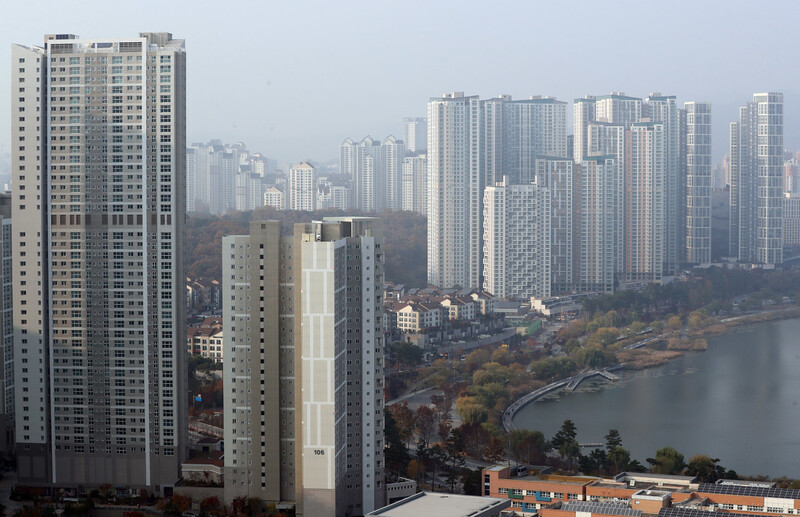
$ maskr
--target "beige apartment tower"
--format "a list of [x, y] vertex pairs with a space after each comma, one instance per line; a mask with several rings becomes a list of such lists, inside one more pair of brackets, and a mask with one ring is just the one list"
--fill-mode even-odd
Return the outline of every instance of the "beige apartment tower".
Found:
[[250, 236], [228, 236], [223, 239], [224, 332], [225, 336], [224, 370], [226, 387], [225, 404], [225, 500], [241, 496], [256, 497], [283, 507], [295, 507], [298, 516], [361, 516], [384, 505], [383, 373], [382, 298], [383, 270], [382, 230], [378, 219], [352, 217], [297, 224], [292, 235], [284, 235], [278, 221], [251, 222]]
[[136, 492], [142, 488], [163, 492], [177, 481], [185, 454], [187, 430], [183, 243], [185, 204], [185, 44], [166, 33], [144, 33], [129, 39], [83, 39], [65, 34], [45, 36], [44, 47], [12, 46], [13, 220], [19, 224], [13, 231], [15, 394], [17, 454], [19, 484], [69, 494], [106, 484]]

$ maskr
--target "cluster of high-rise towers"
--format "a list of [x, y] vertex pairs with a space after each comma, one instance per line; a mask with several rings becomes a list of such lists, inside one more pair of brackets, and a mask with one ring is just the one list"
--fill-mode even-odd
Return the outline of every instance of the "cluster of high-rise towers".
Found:
[[[711, 263], [711, 104], [689, 101], [680, 109], [674, 97], [654, 93], [643, 99], [615, 92], [604, 96], [588, 96], [574, 100], [573, 135], [567, 135], [567, 104], [545, 96], [516, 101], [506, 96], [486, 100], [453, 92], [428, 103], [428, 283], [440, 286], [482, 287], [500, 297], [546, 296], [562, 293], [609, 291], [633, 283], [659, 282], [685, 264]], [[755, 94], [753, 102], [741, 109], [741, 121], [731, 125], [731, 255], [745, 262], [777, 264], [782, 262], [783, 147], [781, 93]]]

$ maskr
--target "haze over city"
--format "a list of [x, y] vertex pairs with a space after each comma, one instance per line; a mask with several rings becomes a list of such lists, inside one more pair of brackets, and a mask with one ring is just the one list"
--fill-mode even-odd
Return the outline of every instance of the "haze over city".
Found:
[[800, 515], [800, 340], [800, 99], [796, 2], [470, 2], [84, 1], [80, 4], [36, 0], [0, 6], [0, 33], [6, 37], [0, 100], [0, 517], [38, 515], [233, 517], [710, 517], [788, 517]]
[[[794, 112], [800, 101], [800, 74], [792, 59], [800, 40], [796, 26], [798, 7], [794, 1], [778, 1], [755, 5], [750, 2], [615, 2], [612, 6], [595, 2], [343, 2], [212, 1], [178, 2], [126, 2], [82, 1], [79, 9], [68, 3], [37, 0], [25, 2], [4, 2], [0, 31], [7, 41], [38, 43], [43, 33], [73, 33], [85, 38], [99, 38], [148, 30], [167, 30], [187, 40], [187, 140], [191, 142], [212, 139], [247, 142], [248, 147], [282, 161], [325, 160], [336, 158], [339, 145], [346, 137], [401, 135], [401, 120], [408, 116], [424, 116], [427, 99], [455, 90], [485, 98], [507, 93], [517, 99], [546, 94], [567, 102], [571, 112], [573, 98], [619, 91], [642, 98], [654, 91], [676, 96], [680, 103], [691, 99], [714, 104], [713, 159], [717, 164], [727, 151], [728, 124], [737, 118], [737, 109], [756, 91], [783, 91], [788, 114]], [[785, 148], [800, 148], [800, 117], [786, 116]], [[0, 141], [6, 154], [10, 136], [9, 104], [0, 103]], [[0, 52], [2, 70], [10, 70], [8, 45]], [[9, 99], [9, 81], [1, 81], [0, 98]]]

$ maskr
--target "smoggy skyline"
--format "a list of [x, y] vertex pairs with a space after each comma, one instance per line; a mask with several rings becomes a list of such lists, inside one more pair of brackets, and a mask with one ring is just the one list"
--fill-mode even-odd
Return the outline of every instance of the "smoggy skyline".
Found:
[[[281, 161], [326, 160], [337, 157], [339, 144], [347, 137], [401, 135], [401, 121], [405, 116], [424, 116], [427, 100], [453, 90], [488, 97], [506, 93], [518, 98], [546, 94], [568, 102], [570, 122], [573, 97], [619, 91], [641, 98], [654, 91], [676, 96], [680, 107], [689, 100], [712, 102], [715, 163], [727, 152], [728, 124], [739, 117], [737, 107], [751, 100], [753, 92], [782, 91], [785, 95], [785, 148], [800, 149], [799, 73], [794, 54], [800, 41], [796, 26], [800, 6], [788, 0], [756, 5], [742, 1], [719, 3], [682, 1], [654, 4], [626, 1], [610, 3], [570, 2], [350, 2], [199, 1], [116, 3], [87, 0], [79, 8], [61, 1], [5, 2], [0, 27], [5, 39], [0, 64], [6, 78], [0, 85], [0, 98], [10, 99], [10, 44], [42, 45], [44, 33], [73, 33], [85, 38], [130, 37], [144, 31], [169, 31], [187, 45], [187, 125], [189, 142], [218, 139], [245, 142], [249, 148]], [[4, 153], [10, 152], [10, 102], [0, 102], [0, 144]]]

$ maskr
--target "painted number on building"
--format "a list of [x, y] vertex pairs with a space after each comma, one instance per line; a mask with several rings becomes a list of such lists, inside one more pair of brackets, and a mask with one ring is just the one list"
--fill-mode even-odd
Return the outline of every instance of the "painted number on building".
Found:
[[324, 455], [325, 453], [325, 451], [321, 449], [315, 449], [314, 452], [315, 455]]

